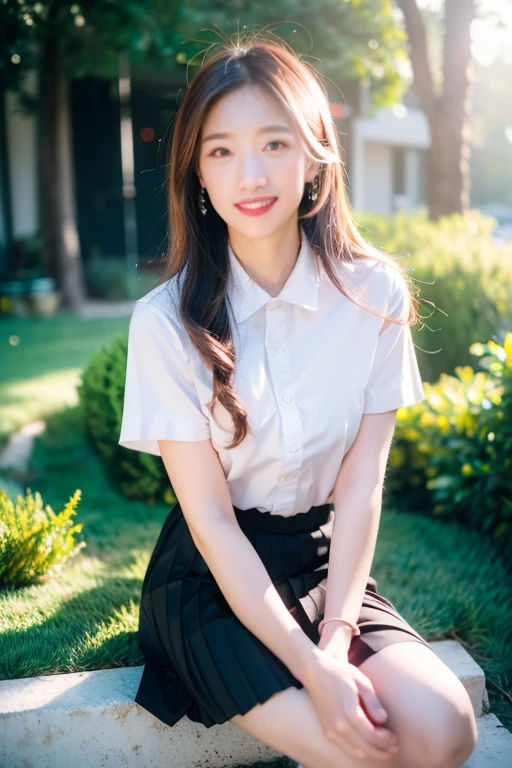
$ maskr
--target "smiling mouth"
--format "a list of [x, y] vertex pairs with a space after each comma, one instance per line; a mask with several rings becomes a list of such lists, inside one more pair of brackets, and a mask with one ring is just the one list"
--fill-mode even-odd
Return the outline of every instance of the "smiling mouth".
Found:
[[262, 201], [255, 201], [254, 203], [234, 204], [239, 208], [243, 210], [253, 211], [263, 210], [268, 208], [278, 199], [276, 198], [266, 200]]

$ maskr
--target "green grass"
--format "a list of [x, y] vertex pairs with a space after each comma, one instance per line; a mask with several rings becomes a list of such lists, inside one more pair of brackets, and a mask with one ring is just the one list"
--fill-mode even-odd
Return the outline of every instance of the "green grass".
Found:
[[30, 472], [23, 477], [23, 486], [41, 492], [44, 502], [58, 512], [78, 487], [83, 495], [73, 522], [84, 521], [83, 537], [87, 546], [66, 564], [58, 576], [44, 585], [35, 585], [14, 591], [5, 589], [0, 595], [2, 630], [0, 645], [4, 652], [0, 665], [0, 676], [7, 678], [139, 664], [141, 659], [133, 633], [136, 628], [137, 604], [148, 551], [168, 511], [164, 507], [150, 508], [147, 503], [126, 501], [111, 485], [100, 460], [93, 452], [85, 436], [77, 407], [48, 417], [46, 431], [37, 439]]
[[[35, 381], [48, 381], [57, 369], [62, 375], [71, 370], [80, 370], [94, 350], [127, 327], [127, 318], [104, 321], [74, 321], [77, 343], [74, 352], [70, 343], [69, 317], [64, 325], [24, 326], [26, 349], [33, 350], [33, 377], [28, 360], [18, 358], [25, 379], [11, 366], [12, 379], [3, 371], [0, 383], [0, 405], [5, 402], [5, 390], [16, 391], [21, 414], [47, 414], [45, 431], [37, 437], [29, 473], [12, 477], [40, 494], [58, 512], [78, 487], [83, 491], [74, 522], [85, 522], [81, 535], [88, 544], [49, 582], [17, 590], [0, 590], [0, 679], [143, 664], [136, 638], [140, 591], [147, 563], [169, 508], [125, 499], [114, 487], [86, 437], [76, 405], [55, 412], [55, 403], [73, 400], [73, 377], [62, 378], [60, 391], [51, 401], [46, 389], [31, 388]], [[396, 513], [384, 507], [372, 572], [380, 590], [428, 641], [450, 638], [460, 641], [485, 671], [492, 712], [512, 731], [512, 704], [511, 700], [512, 660], [509, 650], [512, 639], [512, 599], [505, 571], [490, 542], [456, 524], [411, 514]], [[29, 331], [46, 346], [46, 359]], [[63, 330], [62, 344], [55, 336]], [[282, 761], [271, 765], [293, 765]], [[68, 357], [72, 368], [64, 367]]]
[[95, 351], [120, 333], [128, 330], [129, 316], [100, 319], [79, 318], [71, 314], [60, 313], [50, 317], [28, 318], [0, 317], [0, 356], [2, 363], [0, 370], [0, 446], [5, 443], [9, 434], [28, 422], [45, 416], [67, 405], [71, 406], [77, 403], [76, 389], [81, 371]]

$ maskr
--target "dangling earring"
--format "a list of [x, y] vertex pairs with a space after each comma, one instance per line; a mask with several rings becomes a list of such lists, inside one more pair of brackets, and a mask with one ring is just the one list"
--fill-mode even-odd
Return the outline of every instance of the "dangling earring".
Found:
[[319, 175], [317, 174], [314, 179], [311, 186], [309, 193], [309, 197], [312, 202], [316, 201], [318, 197], [319, 181]]
[[205, 195], [204, 197], [205, 188], [201, 186], [200, 189], [199, 200], [199, 204], [200, 210], [203, 215], [207, 213], [207, 209], [205, 205]]

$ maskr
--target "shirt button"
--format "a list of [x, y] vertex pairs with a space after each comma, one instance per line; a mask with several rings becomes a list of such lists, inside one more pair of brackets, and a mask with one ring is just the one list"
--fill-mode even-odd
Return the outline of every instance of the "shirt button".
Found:
[[292, 398], [291, 394], [287, 393], [284, 393], [282, 396], [283, 401], [287, 403], [291, 402]]
[[268, 302], [267, 307], [268, 309], [273, 310], [279, 308], [281, 305], [281, 301], [279, 300], [273, 300]]
[[269, 354], [275, 354], [280, 351], [284, 348], [284, 344], [280, 343], [277, 344], [269, 350]]

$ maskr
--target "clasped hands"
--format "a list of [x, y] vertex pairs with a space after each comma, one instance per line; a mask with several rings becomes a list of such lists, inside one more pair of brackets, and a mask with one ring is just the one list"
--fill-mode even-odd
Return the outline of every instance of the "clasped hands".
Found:
[[332, 623], [325, 626], [317, 646], [320, 653], [315, 653], [315, 661], [304, 685], [311, 697], [326, 737], [353, 758], [372, 760], [388, 764], [398, 752], [398, 742], [395, 733], [382, 725], [387, 718], [387, 714], [380, 703], [370, 679], [348, 661], [348, 649], [351, 639], [350, 629], [343, 625]]

